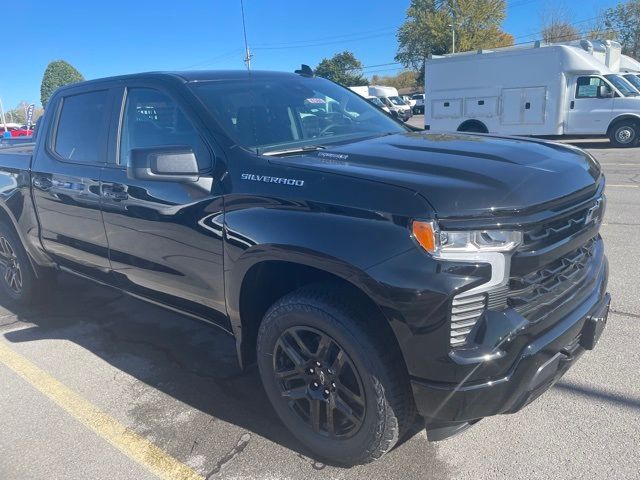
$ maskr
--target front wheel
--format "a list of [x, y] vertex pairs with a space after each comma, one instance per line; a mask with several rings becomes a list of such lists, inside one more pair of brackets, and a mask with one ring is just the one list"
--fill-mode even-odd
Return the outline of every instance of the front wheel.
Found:
[[258, 364], [264, 387], [278, 415], [298, 440], [320, 458], [346, 465], [371, 462], [390, 450], [412, 423], [415, 413], [406, 370], [396, 350], [386, 345], [380, 332], [374, 333], [364, 326], [364, 314], [342, 300], [339, 292], [319, 287], [305, 287], [284, 297], [269, 309], [260, 327], [258, 338]]
[[612, 126], [609, 135], [610, 141], [614, 147], [623, 148], [633, 147], [638, 144], [639, 136], [639, 130], [638, 125], [636, 122], [629, 120], [625, 120], [618, 122]]

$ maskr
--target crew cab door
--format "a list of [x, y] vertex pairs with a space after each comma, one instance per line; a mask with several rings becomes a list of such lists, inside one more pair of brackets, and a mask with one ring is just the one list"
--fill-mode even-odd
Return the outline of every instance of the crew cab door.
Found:
[[601, 88], [611, 89], [610, 85], [601, 77], [593, 75], [577, 76], [575, 82], [570, 91], [565, 130], [565, 134], [605, 134], [613, 115], [614, 101], [613, 96], [600, 96]]
[[[109, 244], [109, 255], [115, 282], [126, 290], [193, 314], [223, 322], [224, 303], [222, 241], [223, 203], [218, 180], [211, 175], [214, 157], [211, 149], [202, 136], [187, 104], [166, 91], [147, 84], [133, 84], [121, 91], [121, 111], [113, 120], [120, 125], [113, 161], [105, 168], [102, 179], [102, 204], [105, 227]], [[196, 180], [139, 179], [127, 172], [133, 152], [137, 149], [176, 147], [190, 148], [196, 156], [200, 172]]]
[[45, 132], [40, 132], [44, 137], [35, 152], [32, 175], [33, 199], [39, 220], [43, 247], [60, 265], [90, 276], [106, 280], [110, 269], [106, 237], [100, 209], [100, 176], [107, 159], [108, 122], [114, 93], [106, 88], [87, 87], [83, 89], [74, 89], [68, 94], [54, 97], [47, 107], [55, 112]]

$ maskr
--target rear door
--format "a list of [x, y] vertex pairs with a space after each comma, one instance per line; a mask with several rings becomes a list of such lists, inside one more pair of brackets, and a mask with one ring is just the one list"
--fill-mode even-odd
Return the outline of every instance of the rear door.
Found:
[[[132, 83], [120, 92], [121, 110], [114, 121], [120, 123], [119, 135], [113, 149], [114, 157], [103, 173], [102, 190], [103, 213], [115, 281], [124, 289], [196, 315], [223, 322], [225, 309], [223, 281], [222, 246], [223, 205], [220, 181], [212, 175], [214, 156], [212, 147], [206, 141], [188, 101], [154, 83]], [[134, 179], [126, 173], [132, 149], [164, 146], [183, 146], [191, 148], [196, 155], [201, 173], [197, 182], [187, 182]]]
[[589, 75], [577, 77], [572, 85], [566, 124], [565, 133], [570, 134], [605, 134], [613, 115], [614, 98], [603, 98], [598, 96], [598, 87], [608, 85], [606, 81], [599, 76]]
[[54, 99], [47, 107], [55, 110], [54, 120], [50, 123], [48, 131], [40, 133], [48, 136], [35, 153], [32, 177], [33, 197], [41, 229], [41, 240], [45, 249], [60, 265], [85, 274], [107, 280], [109, 267], [107, 241], [100, 209], [100, 177], [107, 158], [107, 141], [109, 134], [109, 121], [114, 93], [107, 88], [91, 86], [73, 90]]

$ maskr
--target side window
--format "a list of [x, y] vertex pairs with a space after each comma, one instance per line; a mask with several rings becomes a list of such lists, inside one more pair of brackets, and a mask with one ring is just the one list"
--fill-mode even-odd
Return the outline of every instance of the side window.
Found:
[[601, 78], [597, 77], [590, 77], [587, 76], [583, 77], [579, 77], [577, 80], [576, 98], [598, 98], [598, 87], [605, 84]]
[[211, 165], [211, 158], [207, 148], [194, 127], [182, 110], [173, 99], [161, 92], [150, 88], [130, 88], [127, 94], [121, 133], [119, 164], [128, 165], [131, 149], [170, 146], [186, 146], [191, 147], [196, 156], [200, 170], [208, 169]]
[[108, 90], [103, 90], [69, 96], [62, 99], [62, 106], [55, 133], [53, 148], [56, 153], [65, 160], [84, 163], [102, 163], [105, 159], [100, 157], [105, 143], [107, 129], [107, 108]]

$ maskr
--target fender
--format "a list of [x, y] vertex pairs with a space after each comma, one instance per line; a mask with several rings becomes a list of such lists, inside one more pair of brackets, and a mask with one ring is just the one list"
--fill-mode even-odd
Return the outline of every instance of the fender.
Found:
[[54, 266], [54, 264], [41, 247], [39, 236], [39, 224], [30, 193], [30, 172], [18, 170], [0, 173], [0, 221], [4, 221], [14, 230], [26, 252], [34, 272], [39, 278], [42, 274], [42, 268]]
[[607, 131], [607, 135], [609, 134], [611, 129], [614, 124], [622, 120], [630, 120], [628, 119], [634, 120], [640, 122], [640, 114], [630, 113], [625, 113], [617, 116], [613, 119], [611, 121], [608, 126]]

